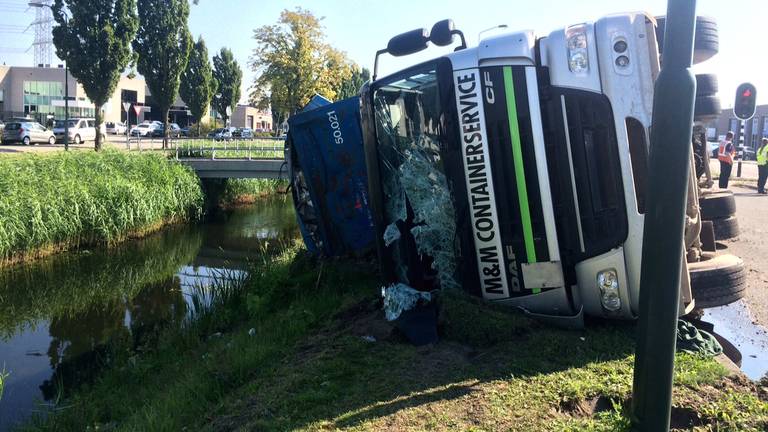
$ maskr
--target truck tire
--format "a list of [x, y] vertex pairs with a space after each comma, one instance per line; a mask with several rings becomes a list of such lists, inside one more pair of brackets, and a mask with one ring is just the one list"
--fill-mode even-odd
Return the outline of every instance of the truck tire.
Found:
[[719, 97], [715, 95], [708, 95], [706, 96], [697, 96], [695, 100], [694, 115], [694, 120], [707, 120], [716, 118], [721, 115], [722, 111]]
[[740, 232], [736, 216], [730, 216], [730, 217], [719, 219], [712, 219], [716, 242], [719, 241], [731, 239], [738, 237]]
[[709, 220], [729, 218], [736, 213], [736, 202], [732, 191], [724, 191], [703, 195], [699, 198], [699, 202], [701, 214], [703, 220]]
[[713, 74], [698, 74], [695, 76], [697, 84], [696, 96], [708, 96], [717, 94], [719, 90], [717, 75]]
[[746, 286], [746, 271], [742, 260], [736, 256], [727, 254], [710, 257], [705, 255], [706, 260], [696, 263], [689, 264], [689, 270], [692, 294], [698, 308], [709, 308], [727, 305], [744, 297]]
[[[694, 49], [693, 64], [697, 64], [705, 61], [717, 54], [719, 50], [719, 44], [718, 29], [716, 21], [712, 18], [701, 16], [696, 16], [696, 27], [694, 45]], [[665, 26], [665, 16], [659, 16], [655, 18], [657, 22], [656, 35], [659, 46], [659, 53], [661, 54], [663, 49]]]

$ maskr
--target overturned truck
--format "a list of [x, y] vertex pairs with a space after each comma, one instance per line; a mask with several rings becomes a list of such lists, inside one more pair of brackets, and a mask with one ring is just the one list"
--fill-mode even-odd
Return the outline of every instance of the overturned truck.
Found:
[[[644, 213], [649, 142], [655, 81], [658, 75], [663, 21], [642, 13], [610, 15], [595, 22], [569, 26], [539, 38], [531, 31], [500, 34], [481, 40], [477, 47], [467, 48], [463, 36], [448, 19], [435, 24], [431, 31], [420, 29], [398, 35], [375, 58], [385, 53], [401, 57], [427, 48], [430, 43], [440, 46], [452, 45], [457, 35], [462, 43], [453, 52], [390, 75], [374, 80], [361, 89], [360, 104], [370, 203], [378, 254], [386, 284], [404, 284], [421, 291], [461, 288], [488, 300], [520, 307], [532, 314], [578, 320], [585, 314], [610, 318], [633, 319], [638, 313]], [[716, 252], [711, 239], [702, 243], [702, 220], [698, 197], [702, 194], [692, 157], [686, 221], [685, 250], [680, 305], [681, 316], [698, 306], [709, 307], [730, 303], [744, 295], [744, 268], [740, 259]], [[698, 17], [694, 62], [703, 62], [717, 53], [717, 27], [711, 19]], [[696, 122], [720, 113], [711, 91], [702, 103], [697, 99]]]

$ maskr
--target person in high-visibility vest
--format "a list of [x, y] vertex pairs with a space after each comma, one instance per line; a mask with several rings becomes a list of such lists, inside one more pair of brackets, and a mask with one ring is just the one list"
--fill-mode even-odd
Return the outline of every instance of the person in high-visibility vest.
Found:
[[724, 140], [720, 142], [718, 153], [718, 159], [720, 163], [719, 187], [722, 189], [727, 189], [732, 169], [735, 152], [735, 148], [732, 142], [734, 136], [733, 132], [729, 131]]
[[763, 138], [761, 144], [761, 145], [757, 151], [758, 177], [758, 193], [763, 194], [768, 194], [765, 190], [766, 179], [768, 181], [768, 138]]

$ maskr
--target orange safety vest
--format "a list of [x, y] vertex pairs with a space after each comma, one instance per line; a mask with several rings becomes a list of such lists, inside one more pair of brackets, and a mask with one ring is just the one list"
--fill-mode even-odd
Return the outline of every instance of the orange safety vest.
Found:
[[726, 152], [726, 146], [731, 143], [725, 141], [721, 141], [719, 148], [718, 155], [718, 160], [725, 163], [732, 165], [733, 163], [733, 150], [730, 152]]

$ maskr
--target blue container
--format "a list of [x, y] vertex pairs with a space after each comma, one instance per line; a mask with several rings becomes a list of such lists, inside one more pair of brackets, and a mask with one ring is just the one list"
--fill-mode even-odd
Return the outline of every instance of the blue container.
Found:
[[335, 256], [364, 253], [374, 248], [374, 228], [369, 204], [367, 175], [360, 121], [359, 98], [355, 97], [296, 114], [289, 119], [288, 153], [294, 203], [302, 235], [309, 251], [327, 256]]

